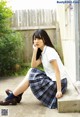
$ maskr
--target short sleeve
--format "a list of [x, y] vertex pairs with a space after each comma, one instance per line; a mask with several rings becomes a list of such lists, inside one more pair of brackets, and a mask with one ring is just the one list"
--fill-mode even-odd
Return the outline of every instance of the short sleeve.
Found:
[[49, 62], [53, 60], [56, 60], [57, 58], [57, 53], [53, 48], [49, 48], [47, 52], [48, 52], [47, 55], [48, 60]]

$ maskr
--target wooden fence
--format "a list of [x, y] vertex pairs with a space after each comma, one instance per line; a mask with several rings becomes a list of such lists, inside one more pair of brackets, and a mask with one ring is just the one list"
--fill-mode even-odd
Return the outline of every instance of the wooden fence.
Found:
[[[60, 50], [61, 48], [61, 41], [59, 31], [59, 26], [57, 24], [56, 19], [56, 15], [55, 11], [47, 9], [43, 10], [45, 9], [39, 9], [41, 10], [36, 9], [38, 10], [18, 10], [14, 12], [12, 19], [12, 28], [21, 32], [22, 34], [23, 32], [25, 45], [24, 50], [24, 60], [25, 62], [29, 62], [31, 60], [32, 54], [32, 36], [36, 28], [37, 29], [45, 29], [49, 35], [53, 44], [56, 46], [59, 46]], [[62, 53], [61, 51], [61, 55], [62, 57]]]
[[46, 10], [42, 9], [38, 10], [39, 9], [35, 10], [16, 10], [13, 15], [12, 22], [12, 27], [17, 28], [26, 29], [30, 28], [29, 29], [33, 27], [42, 26], [51, 26], [55, 25], [56, 18], [56, 14], [55, 11], [47, 9]]

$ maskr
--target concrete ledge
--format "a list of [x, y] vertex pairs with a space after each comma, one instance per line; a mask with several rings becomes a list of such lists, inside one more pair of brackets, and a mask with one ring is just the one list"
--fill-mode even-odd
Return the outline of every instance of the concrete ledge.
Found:
[[69, 82], [68, 84], [68, 88], [66, 93], [64, 94], [62, 98], [58, 99], [58, 112], [64, 112], [62, 113], [69, 112], [80, 112], [80, 96], [72, 84]]

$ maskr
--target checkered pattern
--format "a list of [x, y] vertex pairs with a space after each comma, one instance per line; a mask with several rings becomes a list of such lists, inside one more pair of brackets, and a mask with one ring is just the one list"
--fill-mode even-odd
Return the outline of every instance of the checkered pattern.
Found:
[[[55, 97], [57, 90], [56, 81], [52, 81], [48, 76], [46, 76], [45, 72], [41, 71], [37, 69], [33, 68], [30, 73], [29, 78], [30, 86], [33, 93], [36, 97], [38, 99], [46, 106], [51, 109], [53, 108], [57, 108], [57, 98]], [[65, 77], [62, 81], [61, 79], [62, 89], [62, 93], [66, 93], [65, 92], [67, 88], [67, 80]]]

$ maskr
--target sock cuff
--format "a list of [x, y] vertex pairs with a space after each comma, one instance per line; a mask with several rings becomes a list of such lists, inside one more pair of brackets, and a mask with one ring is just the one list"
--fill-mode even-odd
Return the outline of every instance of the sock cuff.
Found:
[[10, 93], [6, 99], [5, 98], [6, 101], [12, 99], [16, 97], [13, 93]]

